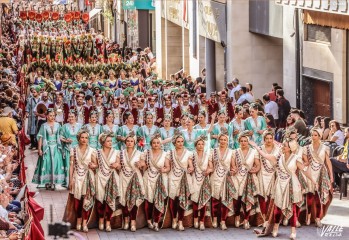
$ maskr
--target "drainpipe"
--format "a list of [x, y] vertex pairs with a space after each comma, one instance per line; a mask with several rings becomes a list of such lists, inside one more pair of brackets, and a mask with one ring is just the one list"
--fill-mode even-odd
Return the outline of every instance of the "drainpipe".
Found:
[[296, 7], [294, 16], [295, 18], [295, 48], [296, 54], [295, 52], [296, 58], [296, 106], [299, 110], [301, 107], [300, 101], [301, 97], [301, 70], [300, 72], [301, 66], [301, 62], [300, 41], [301, 41], [300, 37], [299, 20], [299, 8], [298, 10]]
[[349, 30], [346, 30], [346, 98], [345, 96], [346, 102], [346, 125], [349, 126], [349, 109], [348, 111], [349, 103], [349, 69]]

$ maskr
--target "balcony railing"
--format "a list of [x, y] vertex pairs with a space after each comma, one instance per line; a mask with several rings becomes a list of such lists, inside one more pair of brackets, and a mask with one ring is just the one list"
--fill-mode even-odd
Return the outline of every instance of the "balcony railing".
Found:
[[275, 3], [279, 5], [291, 6], [304, 9], [318, 11], [337, 14], [349, 15], [349, 0], [275, 0]]

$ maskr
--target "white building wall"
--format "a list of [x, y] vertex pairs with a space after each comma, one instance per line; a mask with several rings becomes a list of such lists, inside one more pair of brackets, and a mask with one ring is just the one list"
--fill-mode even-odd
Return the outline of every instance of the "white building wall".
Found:
[[283, 81], [282, 85], [285, 90], [285, 96], [290, 102], [291, 106], [296, 107], [296, 62], [295, 45], [295, 41], [296, 41], [295, 37], [290, 37], [294, 32], [294, 7], [283, 7]]
[[253, 93], [256, 98], [262, 98], [263, 94], [270, 91], [272, 83], [276, 82], [282, 85], [283, 59], [283, 39], [275, 38], [258, 34], [254, 34], [249, 31], [249, 0], [235, 0], [233, 1], [227, 1], [227, 54], [227, 82], [231, 81], [235, 77], [237, 77], [242, 85], [249, 83], [253, 84]]
[[306, 67], [323, 71], [333, 73], [333, 118], [342, 123], [346, 122], [346, 91], [346, 47], [345, 45], [346, 41], [346, 37], [345, 30], [337, 29], [332, 28], [331, 33], [331, 44], [325, 44], [313, 42], [305, 41], [303, 43], [303, 66]]

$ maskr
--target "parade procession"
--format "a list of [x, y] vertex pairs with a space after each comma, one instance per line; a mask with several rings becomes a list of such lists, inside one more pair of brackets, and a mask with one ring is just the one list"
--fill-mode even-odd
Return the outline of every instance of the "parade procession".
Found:
[[343, 183], [343, 178], [349, 173], [348, 150], [349, 129], [343, 123], [323, 114], [312, 118], [306, 109], [294, 106], [285, 96], [289, 96], [289, 88], [284, 89], [280, 83], [271, 83], [261, 96], [256, 86], [237, 77], [227, 80], [223, 87], [212, 89], [210, 68], [203, 67], [195, 77], [184, 70], [162, 73], [153, 47], [129, 46], [126, 41], [119, 42], [106, 35], [99, 27], [92, 24], [90, 6], [96, 1], [81, 1], [88, 7], [82, 10], [74, 0], [64, 4], [42, 1], [15, 1], [1, 5], [0, 69], [2, 76], [0, 84], [0, 157], [0, 239], [47, 239], [48, 235], [58, 237], [68, 236], [53, 233], [58, 225], [49, 226], [49, 234], [39, 222], [51, 214], [34, 200], [39, 195], [58, 194], [64, 198], [64, 206], [60, 210], [63, 217], [54, 221], [64, 223], [74, 232], [88, 235], [90, 231], [115, 232], [114, 238], [109, 235], [109, 239], [118, 239], [120, 230], [135, 232], [134, 239], [140, 229], [148, 229], [151, 237], [163, 239], [162, 232], [171, 232], [174, 240], [178, 231], [199, 230], [193, 235], [199, 237], [213, 229], [228, 230], [232, 236], [238, 228], [246, 230], [244, 238], [279, 237], [279, 227], [286, 229], [289, 239], [305, 239], [297, 229], [307, 226], [309, 232], [313, 229], [323, 229], [323, 220], [331, 209], [335, 196], [346, 197], [347, 182]]

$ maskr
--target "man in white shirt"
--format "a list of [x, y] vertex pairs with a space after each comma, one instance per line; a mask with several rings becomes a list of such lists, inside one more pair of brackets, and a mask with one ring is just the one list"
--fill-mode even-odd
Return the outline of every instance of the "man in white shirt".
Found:
[[240, 95], [241, 85], [239, 84], [239, 80], [236, 78], [234, 78], [232, 82], [233, 87], [230, 92], [229, 97], [235, 100], [236, 101], [238, 100]]
[[152, 60], [154, 56], [150, 48], [148, 47], [144, 49], [144, 51], [147, 55], [150, 61], [151, 60]]
[[254, 99], [252, 95], [248, 93], [247, 92], [247, 88], [245, 87], [241, 87], [240, 91], [240, 95], [241, 94], [236, 103], [240, 105], [241, 104], [245, 101], [249, 102], [250, 103], [254, 101]]
[[266, 114], [271, 114], [275, 120], [275, 122], [277, 122], [279, 117], [278, 114], [278, 106], [276, 102], [270, 100], [269, 94], [264, 94], [263, 97], [263, 101], [265, 105], [264, 108]]

